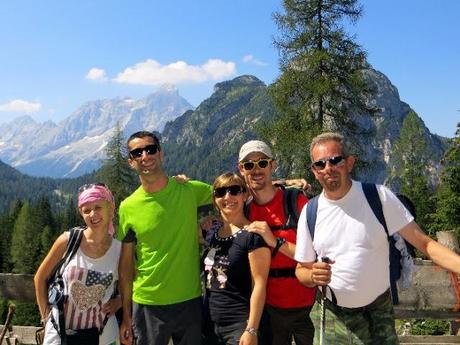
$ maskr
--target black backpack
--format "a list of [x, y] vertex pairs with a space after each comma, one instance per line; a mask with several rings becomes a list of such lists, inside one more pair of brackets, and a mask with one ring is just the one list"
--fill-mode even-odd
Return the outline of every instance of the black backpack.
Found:
[[[279, 187], [283, 190], [283, 200], [284, 214], [286, 219], [285, 224], [276, 226], [270, 226], [272, 231], [279, 230], [294, 229], [296, 232], [299, 215], [297, 208], [297, 202], [299, 194], [304, 191], [296, 187], [291, 187], [287, 188], [282, 186]], [[246, 204], [244, 212], [246, 217], [249, 219], [249, 204]]]
[[[400, 251], [396, 248], [395, 243], [396, 241], [394, 237], [389, 235], [387, 226], [383, 212], [382, 205], [375, 183], [362, 183], [362, 187], [365, 197], [378, 221], [381, 223], [386, 233], [389, 244], [389, 255], [390, 277], [390, 288], [393, 304], [399, 304], [399, 300], [396, 282], [401, 276], [401, 258], [402, 256]], [[306, 214], [308, 227], [312, 241], [313, 241], [316, 224], [316, 220], [318, 204], [318, 196], [313, 197], [315, 198], [310, 199], [307, 205], [307, 210]], [[411, 201], [406, 197], [401, 195], [397, 195], [406, 208], [410, 211], [415, 219], [415, 210]], [[415, 256], [415, 252], [414, 248], [411, 244], [404, 240], [409, 254], [413, 257]], [[412, 205], [412, 211], [405, 203]]]

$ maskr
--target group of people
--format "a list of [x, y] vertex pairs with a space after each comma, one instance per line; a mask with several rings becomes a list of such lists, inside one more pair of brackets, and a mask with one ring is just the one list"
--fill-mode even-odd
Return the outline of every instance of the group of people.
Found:
[[[355, 160], [344, 138], [338, 133], [324, 133], [313, 139], [310, 147], [311, 169], [323, 189], [319, 197], [314, 237], [310, 233], [306, 210], [309, 200], [301, 193], [296, 194], [295, 207], [299, 222], [290, 223], [286, 208], [286, 190], [274, 183], [272, 176], [278, 165], [269, 145], [254, 139], [241, 146], [238, 161], [238, 173], [228, 172], [217, 177], [212, 186], [198, 181], [179, 181], [167, 175], [163, 168], [164, 152], [157, 137], [148, 131], [133, 133], [128, 139], [129, 163], [139, 176], [141, 185], [118, 208], [119, 225], [114, 238], [112, 222], [115, 206], [108, 187], [98, 184], [85, 186], [79, 193], [78, 206], [86, 225], [80, 247], [63, 272], [67, 297], [64, 309], [66, 334], [82, 328], [97, 328], [100, 332], [99, 344], [167, 345], [170, 340], [175, 344], [208, 344], [211, 340], [203, 338], [203, 324], [212, 323], [212, 341], [217, 344], [267, 345], [313, 344], [317, 337], [319, 311], [315, 304], [317, 288], [327, 286], [329, 292], [325, 301], [328, 344], [397, 344], [389, 286], [389, 246], [387, 236], [366, 201], [360, 182], [352, 180], [351, 174]], [[439, 265], [460, 274], [460, 257], [424, 234], [406, 209], [390, 190], [378, 185], [378, 191], [390, 235], [398, 233]], [[36, 273], [35, 280], [37, 302], [46, 327], [44, 344], [60, 344], [60, 330], [56, 322], [57, 311], [48, 304], [47, 280], [66, 250], [69, 234], [65, 233], [58, 238]], [[206, 232], [206, 248], [201, 258], [197, 225], [197, 208], [212, 203], [219, 215]], [[118, 331], [114, 313], [122, 306], [122, 318]], [[326, 263], [316, 258], [329, 257]], [[120, 295], [113, 294], [117, 285]]]

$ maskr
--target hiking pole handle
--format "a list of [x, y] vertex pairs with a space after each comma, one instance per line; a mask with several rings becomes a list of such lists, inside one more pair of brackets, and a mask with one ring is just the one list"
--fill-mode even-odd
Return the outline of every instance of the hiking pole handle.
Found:
[[[326, 298], [326, 290], [327, 286], [326, 285], [321, 287], [321, 291], [322, 299], [325, 300]], [[323, 257], [321, 257], [321, 262], [324, 262], [329, 264], [330, 262], [330, 261], [329, 257], [325, 256]]]

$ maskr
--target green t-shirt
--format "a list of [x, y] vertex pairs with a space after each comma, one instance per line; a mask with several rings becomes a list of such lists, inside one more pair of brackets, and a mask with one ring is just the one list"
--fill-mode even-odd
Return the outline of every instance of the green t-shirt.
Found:
[[154, 193], [147, 193], [141, 186], [132, 194], [121, 203], [119, 210], [119, 227], [117, 235], [120, 240], [124, 239], [129, 230], [134, 231], [137, 240], [136, 245], [136, 274], [133, 284], [133, 301], [140, 304], [151, 305], [164, 305], [178, 303], [192, 299], [201, 295], [201, 288], [199, 274], [199, 251], [197, 225], [197, 207], [211, 203], [212, 186], [198, 181], [192, 181], [182, 184], [178, 183], [170, 177], [167, 186], [161, 191]]

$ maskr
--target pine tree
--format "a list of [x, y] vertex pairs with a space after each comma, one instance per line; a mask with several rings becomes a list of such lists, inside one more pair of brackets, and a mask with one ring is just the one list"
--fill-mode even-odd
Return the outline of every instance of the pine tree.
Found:
[[54, 232], [51, 228], [49, 225], [45, 226], [41, 233], [40, 238], [40, 252], [38, 260], [40, 262], [44, 259], [53, 244], [55, 238], [54, 237]]
[[27, 201], [22, 207], [16, 220], [13, 231], [10, 252], [13, 265], [13, 273], [34, 273], [39, 263], [38, 258], [39, 247], [40, 243], [37, 239], [37, 233], [35, 232], [30, 204]]
[[441, 180], [436, 192], [435, 201], [436, 199], [436, 212], [431, 215], [433, 221], [431, 225], [431, 229], [433, 232], [438, 231], [455, 230], [460, 237], [460, 122], [457, 125], [456, 137], [451, 140], [451, 146], [446, 152], [441, 162], [443, 169], [441, 175]]
[[366, 55], [359, 45], [345, 31], [343, 25], [347, 19], [354, 23], [358, 20], [362, 11], [356, 0], [284, 0], [284, 13], [275, 13], [274, 18], [281, 34], [274, 42], [280, 53], [280, 61], [281, 75], [272, 86], [270, 90], [279, 114], [261, 133], [263, 137], [272, 139], [274, 147], [286, 161], [280, 163], [285, 174], [305, 172], [305, 164], [309, 159], [308, 144], [312, 137], [326, 130], [339, 131], [353, 138], [356, 134], [365, 135], [364, 131], [356, 124], [360, 114], [372, 112], [376, 110], [367, 104], [367, 100], [373, 95], [373, 91], [366, 82], [363, 70], [367, 68]]
[[117, 125], [113, 135], [107, 145], [106, 150], [106, 158], [101, 168], [98, 173], [97, 177], [100, 181], [105, 183], [111, 190], [114, 196], [117, 206], [125, 198], [130, 195], [138, 183], [138, 181], [128, 164], [128, 154], [123, 133], [118, 124]]
[[0, 221], [0, 251], [1, 261], [0, 272], [11, 272], [13, 268], [13, 265], [10, 253], [11, 244], [11, 240], [14, 227], [16, 220], [23, 206], [23, 202], [20, 200], [15, 200], [11, 205], [10, 212], [2, 217]]
[[426, 128], [423, 122], [414, 111], [410, 111], [404, 120], [399, 134], [399, 138], [395, 143], [393, 151], [393, 157], [394, 165], [393, 169], [390, 173], [389, 180], [392, 187], [411, 199], [415, 206], [417, 215], [417, 222], [422, 228], [428, 230], [430, 219], [429, 215], [432, 211], [434, 206], [432, 200], [433, 191], [430, 185], [428, 178], [430, 174], [429, 167], [425, 164], [429, 161], [432, 154], [429, 149], [429, 144], [426, 138]]

